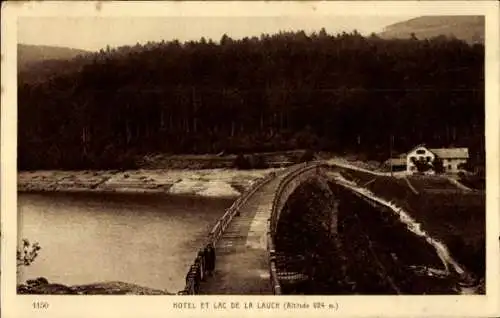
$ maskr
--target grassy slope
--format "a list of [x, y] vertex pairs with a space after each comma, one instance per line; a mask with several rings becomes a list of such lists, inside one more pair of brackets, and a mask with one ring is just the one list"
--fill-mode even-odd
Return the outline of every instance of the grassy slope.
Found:
[[404, 179], [380, 176], [375, 176], [362, 172], [350, 171], [344, 176], [365, 186], [376, 194], [393, 201], [407, 210], [416, 220], [422, 224], [422, 228], [432, 236], [444, 242], [456, 258], [469, 269], [479, 275], [484, 275], [485, 231], [485, 197], [484, 192], [465, 192], [457, 188], [443, 177], [409, 177], [408, 179], [419, 194], [415, 194]]

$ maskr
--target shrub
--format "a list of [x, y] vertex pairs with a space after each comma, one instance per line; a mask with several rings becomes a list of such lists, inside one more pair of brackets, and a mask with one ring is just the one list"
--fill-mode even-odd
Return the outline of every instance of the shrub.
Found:
[[300, 157], [299, 161], [300, 163], [305, 162], [311, 161], [315, 159], [315, 153], [311, 150], [306, 150], [303, 155]]
[[269, 166], [266, 161], [266, 160], [263, 156], [259, 155], [256, 155], [252, 157], [253, 161], [251, 165], [253, 169], [264, 169], [269, 168]]
[[433, 164], [433, 169], [435, 172], [436, 173], [443, 173], [444, 171], [444, 167], [443, 160], [441, 158], [437, 157], [434, 160]]
[[463, 170], [470, 172], [472, 172], [474, 171], [474, 167], [470, 162], [470, 161], [465, 162], [467, 163], [461, 163], [458, 165], [458, 169]]
[[429, 163], [423, 160], [418, 160], [414, 158], [411, 159], [416, 168], [418, 172], [425, 172], [431, 169], [432, 169], [432, 165]]
[[22, 246], [21, 250], [17, 250], [17, 266], [28, 266], [32, 264], [38, 255], [38, 252], [41, 248], [38, 243], [30, 243], [28, 239], [23, 239]]
[[238, 154], [233, 163], [233, 167], [237, 169], [249, 169], [251, 168], [251, 164], [247, 157], [241, 154]]

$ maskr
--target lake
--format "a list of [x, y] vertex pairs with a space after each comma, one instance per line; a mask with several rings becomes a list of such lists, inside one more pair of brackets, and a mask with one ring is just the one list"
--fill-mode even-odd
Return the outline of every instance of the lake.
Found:
[[18, 277], [19, 282], [38, 277], [46, 277], [50, 282], [68, 285], [85, 284], [108, 281], [121, 281], [148, 287], [176, 292], [184, 288], [185, 276], [199, 249], [206, 238], [208, 233], [217, 220], [232, 203], [234, 199], [229, 199], [180, 196], [90, 193], [20, 193], [18, 197], [18, 239], [26, 238], [33, 242], [39, 242], [42, 249], [32, 266], [23, 268]]

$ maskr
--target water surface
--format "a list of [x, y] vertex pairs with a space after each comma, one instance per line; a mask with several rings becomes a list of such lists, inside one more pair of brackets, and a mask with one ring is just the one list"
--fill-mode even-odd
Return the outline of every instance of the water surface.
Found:
[[20, 282], [32, 278], [43, 276], [51, 282], [70, 285], [109, 281], [121, 281], [176, 292], [183, 288], [187, 270], [210, 229], [216, 221], [232, 203], [232, 199], [153, 195], [69, 193], [22, 193], [18, 195], [19, 217], [19, 239], [24, 238], [39, 242], [42, 249], [34, 264], [22, 270], [18, 278]]

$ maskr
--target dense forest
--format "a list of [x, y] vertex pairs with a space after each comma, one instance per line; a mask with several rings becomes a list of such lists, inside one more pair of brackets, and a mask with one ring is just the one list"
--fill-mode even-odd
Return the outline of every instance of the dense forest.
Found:
[[[365, 37], [356, 32], [329, 35], [322, 29], [319, 33], [288, 32], [236, 40], [224, 35], [218, 43], [204, 39], [184, 43], [173, 41], [106, 49], [68, 61], [45, 61], [37, 68], [19, 75], [18, 108], [18, 169], [80, 169], [133, 167], [135, 158], [154, 153], [233, 153], [282, 150], [302, 148], [364, 154], [367, 158], [382, 160], [388, 158], [390, 143], [395, 152], [404, 151], [422, 142], [435, 147], [466, 146], [476, 160], [484, 161], [484, 46], [442, 36], [431, 39], [382, 39], [373, 34]], [[43, 68], [43, 77], [35, 73]]]

